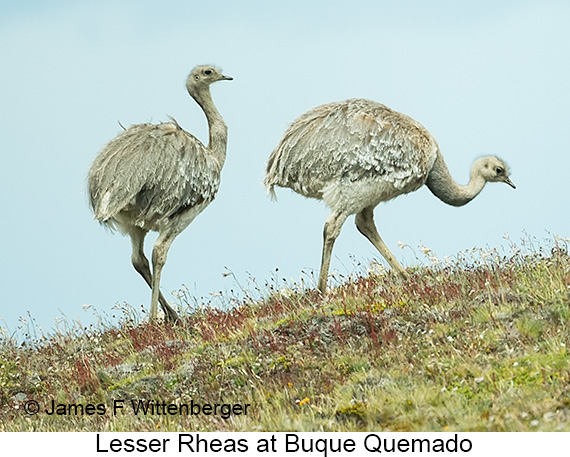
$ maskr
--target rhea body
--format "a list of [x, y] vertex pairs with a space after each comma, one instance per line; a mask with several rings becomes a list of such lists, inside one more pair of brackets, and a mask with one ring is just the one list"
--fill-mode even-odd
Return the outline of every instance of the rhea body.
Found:
[[515, 187], [509, 178], [509, 169], [502, 160], [494, 156], [478, 158], [472, 165], [469, 183], [464, 186], [457, 184], [451, 176], [435, 139], [420, 123], [379, 103], [364, 99], [350, 99], [316, 107], [297, 118], [289, 127], [268, 160], [264, 184], [274, 197], [274, 186], [289, 188], [306, 197], [322, 200], [332, 210], [324, 225], [322, 258], [318, 289], [325, 293], [333, 245], [347, 217], [354, 214], [357, 228], [378, 250], [392, 268], [405, 277], [406, 272], [389, 250], [379, 235], [373, 219], [373, 210], [379, 203], [416, 190], [425, 184], [437, 198], [453, 206], [465, 205], [479, 194], [487, 182], [503, 182]]
[[[212, 202], [219, 188], [221, 171], [226, 157], [227, 137], [227, 127], [212, 100], [209, 86], [216, 81], [232, 79], [213, 66], [197, 66], [191, 71], [186, 84], [189, 94], [203, 110], [209, 124], [209, 142], [207, 147], [195, 137], [181, 128], [175, 120], [163, 123], [133, 125], [109, 142], [96, 157], [88, 173], [88, 186], [89, 200], [96, 219], [107, 226], [129, 236], [132, 244], [132, 265], [152, 289], [150, 313], [151, 320], [157, 319], [157, 310], [159, 302], [168, 320], [176, 320], [177, 316], [160, 291], [160, 279], [169, 248], [176, 237]], [[147, 258], [144, 253], [144, 238], [150, 230], [159, 233], [152, 252], [152, 272]]]

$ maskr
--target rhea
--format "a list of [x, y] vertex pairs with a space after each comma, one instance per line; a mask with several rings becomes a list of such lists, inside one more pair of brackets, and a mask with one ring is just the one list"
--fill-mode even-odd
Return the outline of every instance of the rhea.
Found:
[[[212, 202], [219, 188], [221, 171], [226, 157], [227, 139], [227, 126], [213, 103], [209, 86], [216, 81], [232, 79], [213, 66], [196, 66], [187, 78], [186, 86], [190, 95], [203, 110], [209, 124], [209, 142], [207, 147], [195, 137], [181, 128], [172, 117], [171, 122], [133, 125], [105, 145], [94, 161], [88, 173], [88, 189], [90, 204], [97, 220], [113, 230], [117, 229], [130, 237], [132, 246], [132, 265], [152, 289], [150, 312], [150, 320], [156, 320], [159, 302], [167, 320], [177, 320], [177, 314], [165, 299], [160, 290], [161, 273], [165, 264], [169, 248], [176, 237]], [[152, 251], [152, 273], [144, 249], [144, 238], [150, 230], [159, 233]]]
[[406, 278], [406, 272], [387, 247], [379, 235], [373, 219], [373, 210], [379, 203], [416, 190], [425, 184], [436, 197], [453, 206], [465, 205], [479, 194], [487, 182], [503, 182], [515, 188], [509, 177], [509, 170], [504, 161], [494, 156], [481, 157], [472, 164], [469, 184], [464, 186], [457, 184], [451, 176], [435, 139], [420, 123], [379, 103], [364, 99], [350, 99], [319, 106], [303, 114], [290, 125], [268, 160], [264, 183], [271, 195], [275, 197], [274, 186], [289, 188], [306, 197], [322, 200], [332, 210], [324, 225], [322, 258], [318, 284], [319, 291], [325, 293], [333, 246], [348, 216], [355, 214], [356, 227], [377, 249], [391, 267]]

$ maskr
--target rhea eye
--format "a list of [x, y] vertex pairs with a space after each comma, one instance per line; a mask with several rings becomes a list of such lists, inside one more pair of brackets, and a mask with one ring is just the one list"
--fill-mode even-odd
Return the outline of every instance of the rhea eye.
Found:
[[199, 76], [197, 74], [195, 77], [195, 80], [199, 80]]
[[212, 70], [208, 69], [203, 72], [207, 75], [208, 75], [212, 74]]
[[499, 175], [503, 174], [503, 170], [504, 171], [502, 168], [498, 167], [497, 169], [496, 167], [496, 173]]

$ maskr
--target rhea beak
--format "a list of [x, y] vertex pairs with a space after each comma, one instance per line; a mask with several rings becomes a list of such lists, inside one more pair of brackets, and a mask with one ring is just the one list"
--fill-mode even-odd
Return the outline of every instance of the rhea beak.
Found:
[[221, 80], [233, 80], [233, 77], [224, 75], [221, 75]]
[[504, 182], [510, 186], [514, 189], [516, 189], [516, 187], [512, 181], [507, 177], [504, 177]]

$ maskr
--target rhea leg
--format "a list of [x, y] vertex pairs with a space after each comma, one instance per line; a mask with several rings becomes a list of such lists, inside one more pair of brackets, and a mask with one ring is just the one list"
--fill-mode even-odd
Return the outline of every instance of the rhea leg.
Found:
[[407, 273], [387, 247], [379, 235], [374, 222], [373, 215], [374, 207], [367, 207], [355, 216], [355, 222], [358, 229], [377, 249], [386, 260], [392, 268], [405, 278], [409, 277]]
[[150, 313], [150, 319], [155, 320], [157, 316], [157, 308], [159, 300], [161, 296], [160, 287], [160, 279], [162, 270], [166, 261], [168, 251], [175, 238], [178, 233], [167, 232], [159, 233], [159, 236], [153, 248], [152, 257], [153, 272], [152, 277], [152, 293]]
[[[144, 239], [147, 233], [147, 232], [137, 227], [129, 231], [132, 247], [132, 263], [135, 269], [144, 279], [148, 285], [152, 288], [152, 276], [148, 259], [147, 258], [144, 253]], [[178, 319], [178, 315], [176, 313], [170, 306], [160, 291], [158, 299], [164, 311], [167, 320], [171, 320], [174, 321]]]
[[336, 240], [340, 233], [342, 226], [347, 218], [347, 214], [341, 212], [333, 211], [327, 218], [324, 228], [323, 235], [323, 246], [321, 267], [318, 284], [318, 289], [322, 294], [326, 293], [327, 281], [333, 247]]

